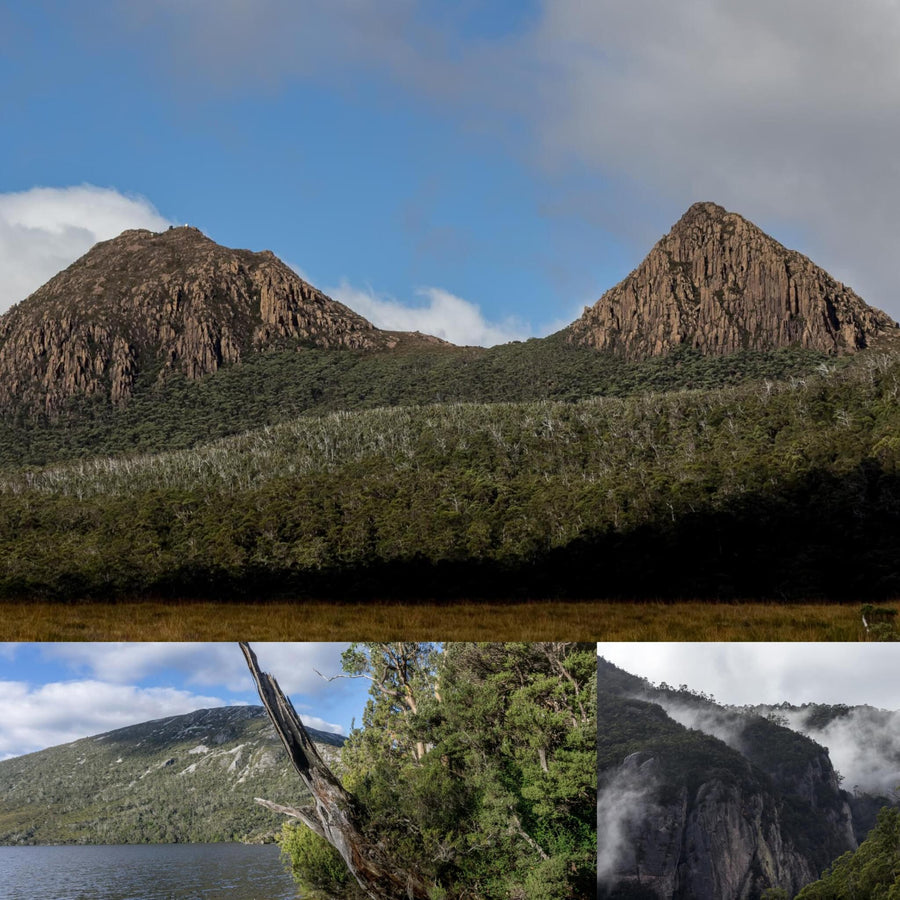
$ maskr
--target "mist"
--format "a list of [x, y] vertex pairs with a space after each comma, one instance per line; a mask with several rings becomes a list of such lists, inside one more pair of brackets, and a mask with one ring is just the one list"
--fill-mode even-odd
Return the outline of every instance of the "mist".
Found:
[[842, 787], [853, 793], [862, 792], [882, 796], [890, 796], [900, 791], [900, 711], [886, 711], [867, 706], [851, 707], [846, 714], [838, 717], [820, 727], [811, 726], [808, 721], [816, 708], [790, 708], [766, 707], [785, 719], [788, 727], [809, 737], [827, 748], [834, 767], [844, 779]]
[[654, 759], [641, 759], [645, 754], [637, 753], [626, 758], [622, 765], [598, 791], [597, 806], [598, 851], [597, 864], [597, 887], [613, 882], [624, 867], [627, 851], [635, 849], [629, 838], [637, 825], [643, 821], [657, 791], [658, 781], [657, 764]]
[[900, 711], [887, 711], [868, 706], [849, 707], [846, 713], [821, 726], [814, 725], [817, 706], [804, 707], [760, 705], [745, 709], [730, 707], [696, 705], [663, 697], [644, 698], [662, 707], [669, 717], [685, 727], [697, 730], [721, 740], [730, 747], [743, 753], [741, 736], [747, 722], [747, 715], [776, 716], [779, 723], [827, 748], [833, 767], [843, 778], [842, 788], [853, 793], [861, 792], [881, 796], [890, 796], [900, 793]]

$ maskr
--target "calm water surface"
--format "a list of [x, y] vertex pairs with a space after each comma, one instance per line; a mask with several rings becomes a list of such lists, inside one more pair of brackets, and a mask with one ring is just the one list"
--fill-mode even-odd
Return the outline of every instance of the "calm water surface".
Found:
[[297, 900], [297, 889], [281, 861], [278, 846], [271, 845], [208, 844], [177, 844], [171, 845], [0, 847], [0, 899], [5, 900]]

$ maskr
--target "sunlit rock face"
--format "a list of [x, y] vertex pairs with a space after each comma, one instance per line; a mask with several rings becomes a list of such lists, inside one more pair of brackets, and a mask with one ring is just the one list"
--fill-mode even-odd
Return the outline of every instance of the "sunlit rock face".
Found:
[[609, 290], [568, 329], [570, 342], [612, 351], [632, 359], [663, 355], [684, 345], [709, 354], [724, 354], [743, 349], [768, 350], [794, 345], [831, 353], [851, 352], [867, 347], [875, 337], [897, 331], [897, 325], [884, 313], [867, 305], [859, 296], [801, 254], [787, 249], [747, 220], [712, 203], [695, 203], [629, 276]]
[[232, 250], [215, 243], [196, 229], [186, 226], [159, 233], [134, 229], [101, 243], [0, 318], [0, 406], [14, 403], [52, 412], [75, 395], [107, 397], [114, 405], [127, 401], [142, 374], [149, 382], [175, 371], [195, 380], [241, 360], [246, 354], [267, 348], [386, 349], [396, 345], [399, 335], [377, 329], [364, 318], [315, 289], [269, 251]]

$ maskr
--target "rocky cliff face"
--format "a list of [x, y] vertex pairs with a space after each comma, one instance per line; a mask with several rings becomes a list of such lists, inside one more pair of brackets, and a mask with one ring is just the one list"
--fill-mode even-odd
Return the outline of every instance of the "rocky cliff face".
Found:
[[194, 228], [182, 227], [159, 233], [135, 229], [100, 244], [0, 318], [0, 405], [18, 404], [52, 413], [74, 395], [107, 396], [116, 405], [129, 399], [141, 374], [154, 378], [179, 371], [192, 380], [215, 372], [222, 366], [239, 362], [245, 354], [266, 348], [309, 347], [360, 350], [389, 349], [405, 338], [401, 334], [382, 331], [346, 307], [316, 290], [268, 251], [258, 253], [221, 247]]
[[835, 857], [858, 846], [850, 803], [824, 747], [773, 720], [718, 705], [707, 698], [667, 688], [656, 688], [600, 660], [598, 668], [598, 896], [602, 898], [643, 898], [647, 900], [682, 900], [710, 896], [722, 900], [758, 900], [767, 888], [780, 887], [792, 895], [816, 878]]
[[896, 324], [799, 253], [787, 249], [745, 219], [712, 203], [694, 204], [628, 277], [608, 291], [569, 328], [569, 341], [615, 352], [632, 359], [663, 355], [683, 345], [711, 354], [725, 354], [741, 349], [767, 350], [793, 345], [837, 354], [865, 348], [877, 336], [896, 331]]
[[712, 774], [697, 786], [665, 784], [659, 759], [654, 754], [639, 752], [627, 757], [614, 777], [639, 779], [650, 786], [642, 815], [631, 822], [623, 833], [622, 850], [615, 869], [600, 886], [600, 897], [691, 898], [707, 897], [722, 900], [752, 900], [774, 884], [794, 893], [817, 876], [809, 860], [784, 838], [784, 825], [777, 800], [755, 780], [746, 785], [727, 776]]

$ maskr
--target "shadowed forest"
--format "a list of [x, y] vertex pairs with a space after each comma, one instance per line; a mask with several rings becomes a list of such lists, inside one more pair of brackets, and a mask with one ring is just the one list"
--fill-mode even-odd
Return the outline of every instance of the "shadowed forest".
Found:
[[35, 469], [7, 469], [0, 485], [0, 591], [6, 598], [138, 595], [457, 597], [875, 599], [896, 595], [900, 586], [900, 552], [891, 537], [900, 523], [900, 404], [900, 357], [871, 352], [839, 365], [820, 363], [811, 375], [727, 387], [563, 401], [418, 405], [313, 415], [188, 449], [156, 454], [109, 456]]

